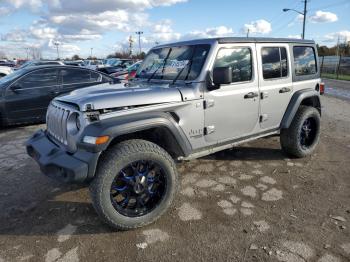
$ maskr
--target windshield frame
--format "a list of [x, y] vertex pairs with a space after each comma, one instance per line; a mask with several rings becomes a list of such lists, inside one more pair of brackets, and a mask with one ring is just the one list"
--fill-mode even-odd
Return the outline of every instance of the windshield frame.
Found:
[[14, 71], [10, 74], [1, 78], [0, 79], [0, 86], [7, 86], [15, 81], [19, 78], [24, 75], [30, 71], [31, 71], [26, 68], [22, 68]]
[[[213, 51], [213, 45], [210, 43], [196, 43], [190, 44], [174, 43], [174, 44], [159, 46], [151, 49], [147, 54], [145, 58], [139, 67], [135, 79], [142, 81], [146, 81], [148, 82], [152, 81], [157, 82], [164, 82], [168, 83], [174, 82], [174, 80], [177, 76], [177, 74], [181, 69], [176, 73], [175, 73], [171, 79], [167, 79], [162, 77], [151, 77], [152, 73], [145, 74], [141, 76], [139, 71], [142, 67], [146, 60], [149, 55], [156, 50], [164, 49], [165, 50], [169, 50], [184, 47], [192, 47], [192, 49], [189, 49], [190, 53], [194, 53], [196, 48], [199, 46], [206, 49], [206, 53], [203, 58], [200, 69], [197, 74], [195, 78], [187, 79], [188, 77], [185, 79], [177, 78], [175, 82], [183, 82], [188, 83], [204, 81], [204, 75], [203, 71], [205, 71], [209, 62], [211, 55]], [[189, 71], [185, 69], [190, 63], [189, 63], [193, 56], [192, 55], [187, 59], [178, 61], [188, 61], [185, 66], [183, 71]], [[157, 72], [156, 76], [159, 75], [158, 72]], [[158, 71], [162, 71], [160, 68]], [[188, 73], [192, 71], [187, 72]]]

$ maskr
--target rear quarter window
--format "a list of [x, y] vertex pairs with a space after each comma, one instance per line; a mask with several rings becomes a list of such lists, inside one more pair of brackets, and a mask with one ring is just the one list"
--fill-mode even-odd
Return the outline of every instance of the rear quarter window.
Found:
[[314, 48], [310, 46], [294, 46], [293, 49], [294, 62], [295, 74], [297, 76], [303, 76], [316, 74], [317, 72], [316, 56]]

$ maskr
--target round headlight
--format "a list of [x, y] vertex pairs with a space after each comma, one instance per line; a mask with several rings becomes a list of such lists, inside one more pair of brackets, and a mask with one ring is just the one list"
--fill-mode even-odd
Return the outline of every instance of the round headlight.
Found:
[[72, 113], [68, 118], [67, 125], [67, 129], [68, 133], [72, 135], [76, 135], [79, 131], [81, 127], [81, 123], [80, 121], [79, 114], [77, 113]]

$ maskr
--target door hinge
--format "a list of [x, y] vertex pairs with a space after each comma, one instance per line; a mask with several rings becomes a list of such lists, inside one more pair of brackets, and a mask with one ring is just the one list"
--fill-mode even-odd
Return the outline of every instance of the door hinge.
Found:
[[215, 132], [215, 126], [211, 125], [213, 126], [208, 126], [204, 128], [204, 135], [208, 135]]
[[204, 109], [206, 109], [214, 106], [215, 105], [215, 101], [212, 99], [207, 99], [209, 100], [205, 100], [204, 99], [203, 104]]

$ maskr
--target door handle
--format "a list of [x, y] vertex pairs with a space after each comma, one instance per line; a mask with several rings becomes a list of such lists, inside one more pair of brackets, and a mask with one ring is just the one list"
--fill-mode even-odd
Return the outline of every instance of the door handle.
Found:
[[244, 99], [251, 99], [259, 96], [259, 94], [255, 92], [250, 92], [244, 95]]
[[290, 90], [292, 89], [285, 87], [281, 89], [280, 88], [279, 93], [286, 93], [292, 91]]

